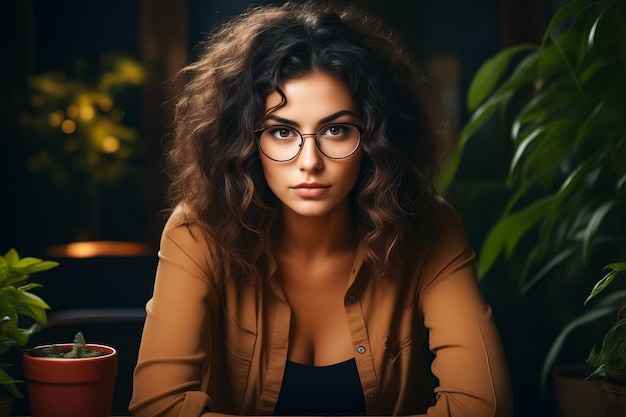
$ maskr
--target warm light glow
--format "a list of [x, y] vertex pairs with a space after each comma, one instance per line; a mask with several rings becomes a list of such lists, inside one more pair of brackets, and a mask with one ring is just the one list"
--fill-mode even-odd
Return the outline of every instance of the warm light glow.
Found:
[[67, 106], [67, 108], [66, 113], [68, 117], [73, 118], [77, 118], [80, 112], [80, 110], [78, 106], [74, 104]]
[[47, 253], [48, 257], [63, 258], [85, 258], [101, 256], [135, 256], [148, 255], [153, 253], [153, 249], [150, 245], [141, 243], [129, 242], [101, 241], [86, 241], [82, 242], [76, 242], [64, 245], [53, 246], [48, 248]]
[[56, 127], [60, 126], [63, 121], [64, 116], [63, 111], [59, 110], [49, 114], [48, 118], [48, 122], [52, 127]]
[[111, 98], [109, 97], [104, 97], [98, 102], [99, 107], [102, 111], [107, 112], [111, 111], [113, 107], [113, 102]]
[[61, 128], [64, 133], [69, 134], [74, 133], [76, 129], [76, 125], [74, 121], [69, 119], [65, 119], [61, 124]]
[[101, 147], [104, 152], [109, 153], [113, 153], [117, 151], [120, 147], [120, 143], [119, 139], [113, 136], [110, 136], [105, 138], [102, 142]]
[[111, 117], [112, 121], [117, 122], [121, 122], [124, 118], [124, 112], [123, 110], [119, 108], [116, 108], [111, 111]]
[[95, 111], [93, 107], [86, 105], [80, 107], [80, 116], [83, 120], [88, 121], [92, 120], [95, 114]]

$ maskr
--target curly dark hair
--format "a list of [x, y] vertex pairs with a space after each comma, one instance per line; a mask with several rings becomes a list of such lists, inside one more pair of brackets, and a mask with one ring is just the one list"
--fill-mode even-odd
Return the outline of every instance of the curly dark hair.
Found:
[[442, 130], [434, 125], [433, 105], [427, 99], [426, 79], [415, 66], [413, 60], [380, 20], [350, 7], [338, 9], [315, 2], [288, 2], [281, 6], [252, 7], [211, 33], [201, 45], [199, 58], [180, 72], [187, 80], [176, 107], [173, 141], [167, 157], [171, 178], [170, 198], [173, 206], [186, 206], [186, 223], [198, 226], [212, 243], [218, 276], [237, 281], [248, 281], [256, 277], [280, 230], [279, 201], [270, 190], [264, 178], [254, 131], [264, 120], [266, 97], [273, 92], [281, 93], [281, 84], [319, 70], [345, 82], [358, 108], [363, 128], [361, 172], [350, 197], [355, 229], [365, 245], [369, 261], [380, 274], [387, 270], [407, 234], [423, 227], [430, 212], [429, 207], [438, 198], [435, 184], [446, 143]]

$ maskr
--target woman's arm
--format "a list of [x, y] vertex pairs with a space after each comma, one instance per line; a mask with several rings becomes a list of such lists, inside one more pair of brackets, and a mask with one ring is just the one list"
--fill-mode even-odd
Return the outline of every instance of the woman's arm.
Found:
[[137, 365], [135, 369], [133, 395], [129, 409], [138, 417], [177, 416], [198, 417], [210, 408], [210, 398], [202, 389], [206, 383], [201, 377], [206, 366], [209, 353], [210, 316], [217, 305], [217, 296], [207, 274], [208, 250], [199, 233], [192, 234], [188, 227], [178, 226], [182, 213], [177, 209], [168, 222], [162, 236], [153, 296], [146, 306], [147, 315], [142, 337]]
[[432, 365], [433, 374], [439, 379], [439, 385], [436, 389], [436, 404], [427, 411], [428, 417], [512, 417], [512, 396], [509, 373], [503, 348], [488, 305], [483, 300], [476, 277], [474, 264], [475, 256], [468, 243], [463, 226], [456, 213], [450, 206], [444, 206], [441, 211], [443, 215], [435, 242], [427, 259], [424, 272], [425, 280], [420, 296], [420, 303], [425, 325], [429, 331], [429, 348], [436, 355]]

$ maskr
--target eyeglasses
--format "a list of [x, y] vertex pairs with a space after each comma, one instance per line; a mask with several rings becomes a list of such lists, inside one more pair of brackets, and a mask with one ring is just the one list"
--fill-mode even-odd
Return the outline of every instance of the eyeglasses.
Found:
[[292, 160], [298, 156], [301, 151], [304, 141], [304, 136], [315, 136], [315, 142], [317, 147], [322, 154], [331, 159], [343, 159], [352, 155], [359, 148], [361, 135], [365, 128], [351, 123], [334, 123], [322, 127], [315, 133], [302, 133], [290, 126], [282, 125], [267, 126], [254, 131], [259, 141], [259, 146], [262, 152], [269, 158], [278, 162], [284, 162]]

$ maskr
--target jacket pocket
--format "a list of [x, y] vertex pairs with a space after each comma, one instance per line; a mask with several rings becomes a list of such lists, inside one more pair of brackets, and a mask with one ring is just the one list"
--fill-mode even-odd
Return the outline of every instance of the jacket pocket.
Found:
[[239, 325], [235, 321], [225, 318], [224, 331], [225, 355], [224, 354], [225, 365], [232, 388], [234, 404], [237, 412], [243, 401], [248, 380], [256, 341], [256, 333]]

